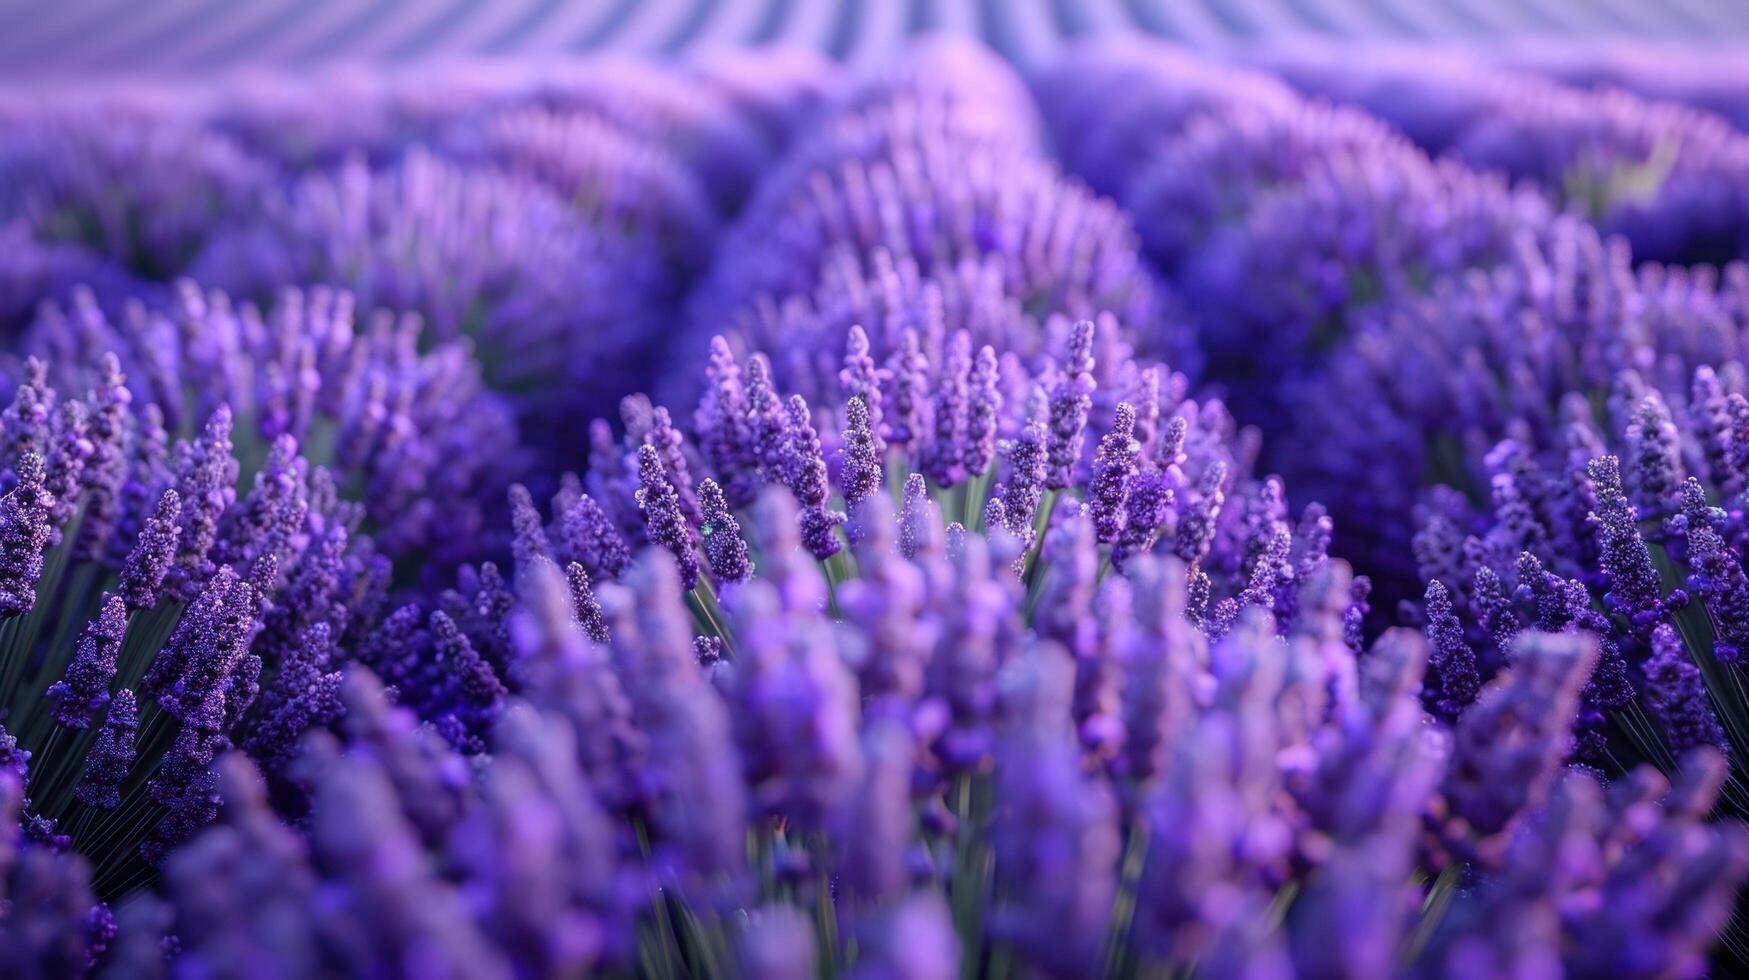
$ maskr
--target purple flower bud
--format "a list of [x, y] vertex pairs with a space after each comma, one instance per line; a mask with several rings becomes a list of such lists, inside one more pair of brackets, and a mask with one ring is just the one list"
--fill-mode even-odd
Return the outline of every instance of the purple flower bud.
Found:
[[1041, 733], [1010, 736], [997, 769], [999, 807], [991, 833], [991, 844], [1002, 878], [990, 928], [1028, 961], [1064, 975], [1082, 975], [1091, 971], [1107, 926], [1121, 844], [1113, 801], [1102, 783], [1089, 781], [1081, 774], [1079, 756], [1071, 742]]
[[748, 360], [746, 371], [746, 417], [749, 434], [749, 449], [752, 460], [765, 480], [782, 480], [789, 474], [787, 459], [790, 442], [787, 411], [773, 381], [769, 362], [763, 354], [754, 353]]
[[684, 437], [674, 425], [670, 413], [664, 406], [654, 406], [651, 413], [651, 425], [643, 441], [657, 448], [663, 461], [664, 471], [675, 491], [683, 513], [691, 523], [697, 523], [701, 517], [699, 504], [694, 495], [694, 485], [684, 448]]
[[737, 972], [742, 976], [768, 978], [772, 980], [808, 980], [816, 974], [815, 930], [806, 916], [792, 905], [780, 904], [754, 909], [745, 915], [736, 948]]
[[47, 384], [47, 365], [34, 356], [26, 358], [23, 367], [23, 375], [14, 391], [13, 401], [0, 415], [0, 446], [0, 463], [16, 470], [25, 455], [32, 454], [46, 457], [51, 450], [52, 431], [50, 424], [56, 398], [54, 389]]
[[1441, 717], [1449, 721], [1458, 718], [1474, 700], [1481, 685], [1476, 656], [1464, 637], [1462, 628], [1454, 612], [1449, 592], [1441, 582], [1435, 580], [1428, 584], [1425, 601], [1427, 621], [1425, 632], [1430, 649], [1429, 664], [1432, 674], [1432, 683], [1428, 692], [1432, 704]]
[[221, 405], [209, 419], [201, 436], [195, 443], [181, 447], [176, 485], [182, 503], [177, 555], [164, 583], [169, 594], [180, 601], [193, 601], [216, 567], [207, 554], [217, 539], [219, 519], [235, 499], [235, 486], [238, 464], [232, 456], [231, 430], [232, 418], [229, 408]]
[[536, 561], [551, 561], [552, 547], [548, 540], [541, 516], [527, 488], [521, 484], [511, 484], [508, 492], [513, 530], [512, 552], [516, 568], [519, 574]]
[[885, 415], [886, 425], [881, 434], [886, 443], [902, 450], [910, 447], [923, 436], [928, 363], [923, 353], [919, 336], [914, 328], [906, 328], [891, 356], [885, 374], [889, 387], [883, 394], [883, 403], [892, 410]]
[[760, 484], [758, 471], [760, 463], [754, 444], [754, 433], [749, 418], [748, 394], [741, 382], [741, 369], [724, 338], [717, 336], [710, 341], [709, 365], [706, 372], [708, 384], [694, 417], [699, 446], [707, 464], [719, 480], [732, 507], [743, 508], [752, 503]]
[[862, 696], [869, 702], [871, 714], [908, 706], [922, 688], [930, 638], [926, 630], [919, 628], [918, 617], [925, 600], [926, 583], [917, 566], [901, 556], [902, 538], [896, 543], [891, 501], [880, 493], [864, 502], [856, 518], [862, 529], [855, 546], [860, 575], [842, 585], [838, 598], [844, 620], [856, 626], [855, 647], [845, 654], [860, 678]]
[[1092, 515], [1097, 539], [1103, 544], [1116, 544], [1123, 535], [1126, 503], [1132, 479], [1136, 476], [1141, 446], [1134, 436], [1135, 410], [1129, 403], [1118, 403], [1112, 429], [1101, 441], [1095, 458], [1092, 480], [1088, 488], [1088, 506]]
[[614, 632], [614, 652], [638, 729], [649, 741], [647, 778], [653, 790], [652, 829], [663, 854], [658, 857], [659, 874], [707, 886], [733, 878], [744, 866], [747, 803], [730, 732], [730, 721], [721, 699], [702, 677], [692, 652], [691, 631], [681, 599], [683, 592], [673, 561], [654, 548], [640, 556], [623, 587], [603, 588], [602, 600]]
[[473, 742], [500, 713], [508, 692], [487, 661], [481, 657], [467, 637], [450, 617], [441, 611], [432, 612], [429, 624], [437, 664], [445, 676], [447, 692], [447, 715], [454, 720], [465, 737], [462, 742], [451, 741], [462, 751], [472, 751], [484, 747]]
[[730, 611], [737, 648], [731, 698], [737, 743], [753, 805], [763, 814], [783, 817], [806, 829], [819, 829], [861, 783], [864, 765], [857, 737], [859, 718], [857, 685], [841, 659], [825, 620], [783, 610], [777, 591], [768, 583], [751, 581], [733, 594]]
[[783, 458], [783, 482], [792, 492], [802, 507], [801, 526], [803, 546], [817, 559], [823, 561], [839, 551], [842, 545], [833, 530], [845, 520], [844, 514], [826, 508], [829, 487], [826, 464], [818, 435], [812, 424], [807, 403], [799, 396], [792, 396], [787, 404], [787, 438]]
[[980, 348], [971, 369], [969, 384], [971, 402], [960, 461], [968, 476], [976, 477], [988, 472], [996, 453], [999, 415], [1004, 402], [999, 387], [1001, 377], [995, 348], [987, 344]]
[[610, 633], [606, 624], [601, 607], [593, 591], [588, 573], [580, 563], [572, 562], [564, 569], [576, 621], [590, 640], [598, 644], [607, 644], [610, 640]]
[[0, 618], [19, 615], [30, 611], [35, 604], [37, 587], [44, 570], [44, 552], [53, 531], [52, 517], [55, 501], [44, 486], [45, 472], [42, 455], [28, 451], [11, 462], [17, 483], [0, 500]]
[[1672, 417], [1662, 398], [1655, 393], [1649, 393], [1639, 403], [1633, 420], [1626, 428], [1628, 481], [1637, 500], [1653, 514], [1661, 513], [1673, 505], [1684, 476], [1677, 431]]
[[694, 548], [694, 532], [683, 516], [673, 489], [663, 471], [659, 453], [654, 446], [644, 445], [638, 449], [638, 482], [637, 501], [646, 523], [647, 532], [652, 542], [667, 550], [675, 558], [684, 588], [689, 590], [696, 586], [700, 568]]
[[841, 484], [846, 505], [853, 513], [861, 502], [880, 490], [885, 478], [881, 460], [884, 448], [876, 434], [875, 422], [868, 404], [860, 394], [850, 398], [846, 405], [845, 422], [842, 440]]
[[[164, 427], [162, 414], [156, 405], [148, 404], [137, 414], [128, 457], [128, 477], [122, 485], [115, 530], [110, 537], [106, 558], [115, 566], [124, 565], [161, 495], [171, 481], [166, 463], [169, 439]], [[172, 536], [170, 546], [174, 551], [176, 539]]]
[[891, 719], [874, 721], [865, 726], [861, 741], [865, 769], [850, 805], [839, 815], [837, 831], [834, 835], [843, 884], [842, 901], [852, 919], [866, 914], [865, 910], [903, 897], [908, 887], [910, 870], [906, 859], [913, 842], [913, 814], [911, 785], [915, 761], [914, 740], [903, 724]]
[[558, 560], [579, 563], [597, 579], [616, 579], [630, 562], [630, 552], [622, 536], [598, 503], [587, 494], [578, 493], [562, 504], [556, 497], [554, 506], [556, 525], [551, 534]]
[[261, 701], [257, 720], [245, 746], [251, 757], [258, 761], [266, 773], [281, 771], [294, 756], [297, 742], [307, 730], [332, 724], [344, 711], [340, 695], [342, 674], [333, 668], [336, 650], [331, 630], [327, 622], [316, 622], [303, 632], [299, 642], [278, 665], [278, 672]]
[[857, 964], [849, 976], [854, 980], [949, 980], [959, 974], [961, 953], [950, 910], [940, 895], [928, 890], [911, 896], [857, 932], [859, 954]]
[[[847, 332], [844, 366], [839, 375], [842, 391], [848, 402], [861, 399], [866, 417], [865, 425], [870, 434], [873, 454], [878, 459], [885, 452], [885, 445], [881, 438], [883, 416], [882, 411], [882, 382], [885, 374], [878, 368], [872, 355], [868, 335], [860, 325], [852, 325]], [[857, 424], [853, 421], [847, 421], [847, 430]]]
[[154, 512], [143, 527], [122, 571], [118, 591], [132, 610], [155, 608], [161, 594], [162, 585], [177, 552], [177, 544], [180, 534], [180, 496], [174, 488], [166, 488], [161, 496]]
[[1064, 357], [1058, 365], [1059, 377], [1051, 392], [1049, 404], [1048, 486], [1054, 490], [1069, 487], [1074, 479], [1074, 468], [1080, 461], [1083, 440], [1091, 408], [1095, 384], [1092, 373], [1094, 367], [1093, 346], [1095, 328], [1092, 321], [1080, 321], [1074, 325]]
[[93, 408], [88, 428], [93, 453], [86, 462], [84, 511], [75, 548], [75, 557], [92, 561], [104, 556], [110, 535], [115, 531], [121, 489], [128, 475], [125, 442], [131, 417], [129, 408], [132, 398], [115, 353], [105, 353], [99, 363], [97, 384], [90, 397]]
[[933, 437], [923, 451], [923, 470], [939, 486], [952, 487], [964, 480], [968, 474], [962, 457], [966, 456], [970, 406], [971, 340], [969, 333], [958, 330], [949, 343], [941, 370], [936, 378], [933, 402]]
[[1180, 520], [1173, 550], [1182, 561], [1195, 564], [1207, 555], [1214, 539], [1217, 523], [1226, 498], [1227, 467], [1224, 461], [1217, 460], [1210, 463], [1204, 471], [1188, 501], [1180, 505]]
[[1703, 746], [1723, 748], [1728, 744], [1711, 704], [1703, 676], [1691, 659], [1679, 634], [1669, 623], [1662, 623], [1652, 633], [1652, 654], [1645, 666], [1647, 699], [1662, 725], [1671, 751], [1679, 758], [1692, 749]]
[[[1640, 533], [1635, 508], [1628, 501], [1622, 487], [1618, 460], [1612, 456], [1602, 456], [1590, 462], [1586, 470], [1596, 493], [1596, 506], [1591, 519], [1596, 526], [1601, 548], [1600, 564], [1609, 586], [1604, 598], [1605, 607], [1628, 620], [1635, 634], [1645, 636], [1667, 613], [1661, 597], [1660, 580], [1649, 549]], [[1669, 489], [1674, 500], [1675, 486]]]
[[120, 788], [135, 760], [135, 737], [139, 720], [134, 692], [125, 688], [116, 692], [110, 700], [105, 720], [83, 762], [75, 796], [86, 805], [100, 809], [114, 809], [121, 801]]
[[1047, 442], [1050, 437], [1043, 421], [1035, 418], [1028, 420], [1020, 435], [1003, 443], [1001, 448], [1006, 461], [1001, 495], [1007, 529], [1021, 541], [1023, 548], [1030, 547], [1034, 534], [1034, 525], [1051, 471]]
[[127, 609], [119, 596], [105, 593], [98, 616], [88, 624], [79, 639], [63, 680], [56, 682], [45, 694], [54, 704], [54, 716], [61, 725], [75, 729], [87, 728], [94, 714], [104, 709], [110, 700], [109, 687], [117, 672], [117, 659], [127, 627]]
[[87, 434], [88, 418], [87, 409], [82, 402], [70, 400], [61, 404], [56, 414], [53, 442], [46, 464], [44, 486], [55, 502], [51, 514], [52, 532], [51, 545], [59, 543], [64, 526], [80, 508], [83, 498], [85, 465], [95, 449]]
[[222, 566], [184, 613], [169, 639], [150, 664], [141, 685], [142, 692], [154, 696], [169, 715], [189, 727], [216, 733], [225, 715], [225, 694], [227, 679], [247, 651], [255, 626], [254, 617], [257, 599], [252, 588], [236, 576], [229, 566]]
[[1749, 578], [1737, 556], [1713, 528], [1702, 522], [1689, 522], [1687, 529], [1687, 563], [1690, 571], [1689, 584], [1705, 605], [1715, 628], [1716, 635], [1712, 653], [1719, 661], [1726, 664], [1736, 664], [1743, 659], [1745, 650], [1749, 650]]
[[744, 582], [753, 575], [754, 567], [749, 559], [746, 543], [742, 538], [740, 524], [729, 510], [722, 491], [713, 480], [706, 478], [698, 486], [699, 503], [702, 510], [702, 523], [700, 529], [707, 558], [713, 575], [720, 584]]

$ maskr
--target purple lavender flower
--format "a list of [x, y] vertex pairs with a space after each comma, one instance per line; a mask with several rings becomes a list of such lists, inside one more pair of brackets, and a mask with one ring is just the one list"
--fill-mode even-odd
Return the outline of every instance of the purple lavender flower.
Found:
[[1652, 634], [1652, 655], [1645, 666], [1648, 701], [1663, 727], [1672, 752], [1680, 756], [1697, 747], [1708, 746], [1723, 748], [1726, 744], [1724, 733], [1709, 701], [1703, 677], [1689, 656], [1674, 628], [1668, 624], [1660, 624]]
[[99, 615], [88, 624], [79, 639], [64, 679], [50, 686], [45, 694], [55, 705], [54, 716], [61, 725], [76, 729], [88, 728], [92, 716], [106, 707], [110, 698], [109, 687], [117, 671], [117, 657], [127, 629], [127, 607], [119, 596], [105, 593]]
[[200, 438], [182, 450], [178, 461], [177, 488], [181, 502], [180, 528], [176, 557], [166, 576], [165, 585], [171, 597], [184, 602], [194, 600], [214, 570], [214, 564], [207, 555], [217, 539], [220, 515], [235, 501], [235, 483], [238, 465], [232, 455], [231, 431], [232, 417], [229, 409], [221, 405], [207, 422]]
[[961, 457], [968, 476], [977, 477], [987, 472], [995, 456], [999, 419], [1003, 401], [999, 386], [999, 364], [994, 347], [988, 344], [979, 348], [969, 378], [971, 405], [966, 425], [965, 450]]
[[676, 494], [663, 471], [659, 453], [654, 446], [644, 445], [638, 451], [638, 505], [644, 516], [651, 541], [664, 548], [675, 558], [684, 588], [689, 590], [697, 584], [699, 565], [694, 550], [694, 532], [681, 512]]
[[16, 616], [30, 611], [37, 600], [37, 587], [43, 572], [43, 553], [53, 531], [51, 517], [55, 502], [44, 486], [45, 472], [43, 456], [29, 451], [11, 462], [16, 483], [0, 500], [0, 616]]
[[741, 380], [742, 372], [726, 340], [714, 335], [709, 346], [709, 365], [706, 371], [707, 385], [694, 417], [698, 445], [706, 461], [719, 480], [732, 507], [741, 508], [750, 504], [757, 491], [759, 459], [753, 446], [753, 434], [748, 416], [748, 396]]
[[839, 551], [842, 546], [833, 530], [845, 520], [844, 514], [826, 508], [829, 491], [828, 472], [819, 437], [812, 424], [808, 404], [799, 396], [792, 396], [787, 403], [786, 441], [782, 453], [782, 481], [792, 492], [803, 509], [801, 516], [803, 544], [815, 558], [823, 561]]
[[84, 487], [83, 476], [86, 460], [96, 451], [86, 432], [88, 419], [86, 407], [82, 402], [70, 400], [59, 405], [54, 422], [55, 438], [46, 461], [44, 486], [55, 502], [51, 514], [52, 530], [50, 545], [60, 544], [64, 527], [81, 506]]
[[84, 760], [75, 793], [78, 799], [87, 805], [101, 809], [113, 809], [121, 803], [120, 788], [134, 764], [136, 749], [135, 741], [139, 718], [134, 693], [123, 687], [110, 699], [105, 720]]
[[702, 514], [700, 529], [704, 548], [714, 578], [720, 584], [740, 583], [749, 579], [755, 570], [748, 556], [746, 542], [742, 539], [740, 524], [729, 510], [722, 491], [713, 480], [706, 478], [698, 484], [698, 493]]
[[1475, 654], [1464, 637], [1461, 625], [1454, 613], [1450, 593], [1440, 581], [1434, 580], [1428, 584], [1426, 600], [1427, 625], [1425, 629], [1430, 650], [1428, 667], [1433, 675], [1428, 694], [1433, 697], [1432, 706], [1443, 719], [1457, 719], [1474, 700], [1481, 685]]
[[576, 621], [590, 640], [598, 644], [608, 644], [611, 638], [602, 610], [594, 594], [587, 571], [579, 563], [573, 562], [565, 568], [565, 575]]
[[1097, 538], [1101, 543], [1112, 544], [1119, 540], [1125, 529], [1126, 504], [1141, 448], [1134, 435], [1135, 408], [1127, 403], [1120, 403], [1117, 407], [1111, 430], [1101, 440], [1093, 466], [1095, 471], [1089, 484], [1089, 507], [1092, 513]]
[[855, 395], [847, 402], [841, 452], [842, 456], [840, 482], [847, 507], [854, 513], [858, 505], [880, 489], [885, 477], [881, 461], [885, 446], [876, 434], [876, 423], [864, 395]]
[[963, 481], [969, 474], [963, 460], [969, 445], [968, 434], [970, 403], [971, 341], [968, 333], [961, 331], [955, 334], [948, 346], [935, 390], [932, 407], [933, 429], [932, 437], [924, 452], [925, 473], [940, 486], [951, 487]]
[[861, 325], [852, 325], [846, 333], [844, 363], [839, 372], [840, 389], [848, 402], [860, 399], [868, 417], [867, 425], [876, 440], [875, 449], [876, 454], [884, 452], [885, 446], [879, 441], [882, 430], [882, 384], [884, 376], [872, 355], [869, 336]]
[[573, 487], [556, 496], [553, 504], [554, 524], [549, 533], [558, 560], [580, 563], [594, 577], [611, 579], [617, 577], [630, 562], [630, 551], [621, 534], [595, 499]]
[[1047, 487], [1059, 490], [1071, 484], [1073, 468], [1080, 458], [1082, 442], [1092, 404], [1092, 396], [1095, 384], [1092, 377], [1094, 326], [1093, 321], [1081, 321], [1075, 325], [1067, 350], [1057, 368], [1061, 373], [1050, 394], [1048, 426], [1050, 435], [1047, 445], [1048, 469]]

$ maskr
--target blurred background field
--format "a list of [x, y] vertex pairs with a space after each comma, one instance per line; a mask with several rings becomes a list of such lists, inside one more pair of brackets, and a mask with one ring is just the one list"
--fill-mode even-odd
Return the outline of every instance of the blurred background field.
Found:
[[[908, 35], [950, 33], [979, 38], [1019, 64], [1047, 60], [1064, 45], [1087, 36], [1140, 33], [1207, 49], [1309, 36], [1337, 39], [1481, 43], [1557, 42], [1558, 47], [1626, 40], [1637, 44], [1729, 42], [1749, 37], [1749, 4], [1724, 0], [914, 0], [267, 0], [74, 0], [50, 5], [31, 0], [0, 1], [0, 74], [17, 79], [142, 73], [189, 74], [241, 67], [309, 68], [342, 63], [391, 64], [449, 58], [549, 56], [594, 51], [671, 55], [715, 47], [782, 43], [805, 46], [848, 62], [878, 64], [892, 57]], [[1685, 58], [1688, 70], [1702, 70], [1708, 57], [1733, 58], [1728, 47]]]

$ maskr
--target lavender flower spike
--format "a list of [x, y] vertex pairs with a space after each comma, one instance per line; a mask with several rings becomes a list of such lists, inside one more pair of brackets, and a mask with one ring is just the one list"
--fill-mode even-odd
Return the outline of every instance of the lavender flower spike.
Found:
[[932, 413], [934, 430], [932, 441], [927, 445], [923, 459], [924, 471], [934, 482], [943, 487], [954, 487], [969, 475], [963, 461], [966, 454], [970, 404], [971, 341], [968, 332], [960, 331], [954, 335], [946, 352], [941, 371], [937, 378]]
[[698, 501], [702, 512], [701, 532], [705, 552], [713, 575], [719, 583], [741, 583], [752, 577], [755, 568], [748, 556], [747, 544], [742, 537], [739, 522], [730, 511], [722, 490], [714, 480], [705, 477], [697, 486]]
[[180, 531], [181, 497], [174, 488], [167, 488], [160, 497], [153, 514], [148, 518], [124, 564], [118, 589], [131, 610], [154, 608], [161, 597], [163, 583], [176, 554]]
[[1602, 551], [1600, 562], [1610, 587], [1603, 600], [1610, 610], [1628, 619], [1636, 633], [1645, 636], [1666, 614], [1660, 595], [1660, 580], [1649, 550], [1640, 532], [1635, 508], [1629, 502], [1622, 485], [1619, 461], [1612, 455], [1590, 460], [1586, 470], [1596, 492], [1596, 507], [1590, 518], [1598, 530]]
[[63, 680], [56, 682], [45, 694], [54, 704], [54, 716], [61, 725], [76, 729], [88, 728], [92, 715], [104, 709], [110, 700], [109, 687], [117, 672], [117, 658], [127, 627], [127, 607], [119, 596], [106, 593], [98, 616], [89, 623], [79, 640]]
[[1474, 701], [1481, 684], [1476, 655], [1467, 642], [1453, 608], [1449, 592], [1437, 578], [1428, 584], [1426, 592], [1427, 634], [1432, 682], [1429, 688], [1436, 688], [1434, 706], [1441, 717], [1448, 720], [1455, 719]]
[[994, 347], [986, 344], [979, 350], [973, 363], [969, 381], [971, 404], [967, 422], [961, 462], [968, 476], [975, 478], [987, 472], [994, 459], [997, 442], [999, 415], [1003, 405], [998, 358]]
[[1092, 405], [1094, 360], [1093, 356], [1094, 326], [1093, 321], [1079, 321], [1073, 327], [1067, 352], [1059, 367], [1061, 374], [1051, 393], [1049, 403], [1048, 486], [1053, 489], [1067, 488], [1073, 481], [1073, 468], [1080, 458], [1083, 439]]
[[803, 508], [800, 517], [803, 546], [818, 560], [825, 560], [838, 552], [842, 547], [833, 529], [845, 521], [845, 516], [826, 507], [829, 489], [827, 468], [818, 434], [813, 426], [806, 401], [799, 395], [790, 398], [787, 404], [787, 438], [783, 460], [784, 481]]
[[101, 809], [112, 809], [120, 803], [120, 786], [126, 778], [135, 758], [135, 736], [139, 722], [136, 698], [133, 691], [123, 688], [112, 697], [105, 722], [84, 761], [79, 781], [74, 791], [77, 798], [86, 805]]
[[1117, 405], [1112, 430], [1101, 441], [1095, 460], [1088, 505], [1091, 512], [1098, 541], [1107, 544], [1117, 543], [1124, 530], [1125, 506], [1131, 481], [1136, 474], [1141, 447], [1134, 437], [1135, 408], [1126, 402]]
[[1727, 745], [1722, 728], [1709, 700], [1704, 680], [1698, 668], [1690, 658], [1681, 638], [1674, 627], [1663, 622], [1654, 629], [1651, 642], [1653, 653], [1645, 665], [1647, 696], [1654, 713], [1662, 724], [1672, 752], [1680, 757], [1690, 750], [1703, 746], [1722, 748]]
[[54, 499], [45, 487], [45, 465], [42, 455], [28, 451], [13, 463], [17, 484], [0, 501], [0, 619], [29, 612], [36, 602], [36, 589], [44, 567], [44, 552], [53, 531], [52, 518]]
[[874, 435], [874, 451], [878, 457], [886, 449], [880, 438], [882, 415], [882, 373], [871, 354], [870, 342], [866, 332], [860, 325], [852, 325], [848, 331], [844, 367], [839, 374], [843, 393], [851, 400], [861, 400], [864, 406], [868, 427]]
[[869, 403], [863, 395], [855, 395], [846, 404], [842, 454], [841, 481], [844, 499], [849, 510], [854, 513], [858, 505], [880, 489], [884, 477], [881, 459], [884, 448], [877, 434]]
[[674, 491], [664, 472], [659, 452], [654, 446], [645, 444], [638, 449], [638, 504], [643, 513], [650, 540], [668, 551], [674, 556], [683, 588], [689, 591], [697, 585], [700, 568], [694, 545], [694, 531], [686, 522]]
[[86, 463], [84, 515], [79, 530], [75, 551], [77, 558], [92, 559], [103, 556], [108, 537], [114, 532], [121, 489], [128, 475], [124, 441], [127, 431], [132, 394], [126, 386], [119, 360], [114, 353], [105, 353], [98, 364], [98, 382], [91, 395], [92, 410], [88, 430], [93, 452]]
[[182, 455], [176, 484], [182, 498], [181, 528], [176, 559], [166, 580], [170, 594], [183, 601], [193, 601], [215, 569], [208, 553], [217, 540], [219, 519], [234, 500], [238, 465], [232, 454], [232, 412], [221, 404], [211, 415], [200, 438]]

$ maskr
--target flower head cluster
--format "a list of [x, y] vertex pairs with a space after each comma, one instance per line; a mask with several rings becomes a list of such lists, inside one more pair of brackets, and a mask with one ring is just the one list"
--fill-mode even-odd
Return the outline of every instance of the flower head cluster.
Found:
[[[1171, 285], [1197, 329], [1210, 374], [1232, 384], [1234, 402], [1246, 416], [1273, 428], [1282, 421], [1281, 387], [1301, 375], [1316, 371], [1357, 313], [1387, 298], [1418, 294], [1432, 278], [1504, 260], [1522, 235], [1538, 233], [1550, 215], [1544, 198], [1450, 160], [1434, 160], [1364, 116], [1305, 104], [1268, 79], [1206, 64], [1143, 42], [1129, 42], [1114, 55], [1095, 48], [1067, 60], [1061, 82], [1070, 92], [1053, 98], [1059, 129], [1079, 129], [1080, 112], [1095, 112], [1107, 87], [1125, 87], [1135, 115], [1166, 117], [1173, 125], [1138, 129], [1124, 112], [1087, 119], [1094, 138], [1115, 141], [1127, 152], [1087, 160], [1089, 179], [1102, 180], [1143, 219], [1151, 249], [1159, 251]], [[1108, 67], [1080, 70], [1088, 62], [1110, 61]]]
[[[440, 566], [479, 556], [486, 527], [481, 504], [500, 500], [506, 475], [517, 465], [503, 450], [516, 442], [510, 405], [486, 387], [468, 345], [453, 340], [423, 349], [420, 318], [381, 312], [358, 324], [352, 294], [322, 288], [282, 291], [265, 311], [182, 280], [171, 304], [149, 307], [135, 303], [106, 311], [87, 293], [76, 295], [69, 307], [47, 306], [24, 339], [24, 347], [48, 359], [58, 385], [75, 390], [94, 382], [109, 401], [92, 424], [114, 429], [131, 401], [158, 407], [158, 421], [169, 434], [189, 432], [223, 404], [231, 408], [245, 459], [276, 459], [274, 446], [284, 439], [311, 465], [330, 468], [344, 496], [361, 500], [378, 548], [397, 560], [416, 553]], [[97, 460], [105, 488], [90, 504], [109, 515], [119, 485], [123, 451], [111, 448]], [[114, 352], [114, 364], [95, 352]]]
[[[8, 943], [41, 942], [52, 917], [64, 915], [91, 926], [60, 925], [59, 941], [96, 955], [113, 934], [113, 923], [90, 896], [117, 899], [151, 881], [167, 855], [212, 820], [220, 801], [209, 763], [233, 746], [245, 749], [272, 775], [287, 802], [303, 796], [284, 774], [303, 732], [339, 718], [338, 670], [376, 629], [389, 590], [390, 566], [361, 528], [366, 510], [343, 499], [331, 472], [298, 454], [296, 438], [280, 433], [244, 475], [233, 440], [234, 413], [221, 401], [190, 437], [171, 440], [160, 409], [134, 390], [114, 353], [98, 359], [92, 388], [57, 391], [48, 365], [32, 357], [14, 378], [12, 403], [0, 416], [5, 433], [0, 525], [0, 703], [4, 708], [6, 834], [25, 837], [7, 845], [3, 874], [26, 873], [6, 886], [14, 902], [41, 908], [43, 927], [9, 919], [1, 929]], [[66, 946], [27, 952], [8, 946], [25, 962], [58, 962]], [[409, 699], [436, 700], [410, 686]], [[33, 855], [13, 865], [21, 847]]]
[[592, 223], [548, 188], [530, 179], [488, 167], [456, 164], [417, 148], [383, 170], [355, 158], [330, 172], [313, 173], [262, 203], [258, 219], [214, 240], [193, 268], [199, 281], [243, 299], [269, 302], [285, 284], [323, 282], [350, 290], [362, 310], [385, 309], [417, 313], [436, 340], [470, 339], [490, 385], [515, 397], [525, 416], [553, 420], [592, 405], [588, 392], [642, 365], [638, 348], [652, 334], [645, 324], [665, 283], [660, 256], [653, 248], [639, 248], [610, 222]]
[[[725, 233], [714, 264], [693, 295], [691, 310], [699, 340], [733, 325], [757, 347], [816, 353], [854, 323], [866, 330], [877, 355], [897, 348], [903, 326], [929, 331], [936, 320], [965, 323], [978, 342], [999, 343], [1029, 357], [1044, 348], [1043, 315], [1056, 311], [1083, 318], [1107, 312], [1176, 363], [1191, 364], [1185, 336], [1163, 321], [1163, 303], [1139, 257], [1135, 233], [1112, 203], [1067, 180], [1039, 156], [1033, 130], [1005, 107], [1025, 97], [1011, 71], [974, 49], [939, 44], [922, 49], [856, 95], [811, 138], [800, 141]], [[785, 379], [814, 399], [824, 394], [822, 364], [776, 364]]]

